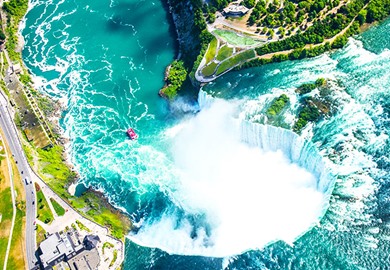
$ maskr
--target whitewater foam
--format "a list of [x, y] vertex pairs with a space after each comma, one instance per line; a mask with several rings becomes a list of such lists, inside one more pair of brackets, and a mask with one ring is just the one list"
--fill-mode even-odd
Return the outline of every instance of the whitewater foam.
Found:
[[273, 241], [280, 240], [290, 243], [317, 223], [326, 210], [332, 186], [332, 179], [315, 147], [290, 131], [241, 121], [231, 117], [237, 114], [237, 105], [219, 100], [212, 100], [201, 93], [199, 98], [202, 111], [194, 118], [181, 125], [175, 137], [172, 152], [175, 164], [179, 171], [179, 180], [171, 196], [177, 207], [185, 212], [184, 218], [176, 209], [167, 210], [158, 220], [149, 220], [142, 225], [137, 234], [130, 235], [131, 240], [142, 245], [160, 248], [170, 253], [178, 254], [223, 257], [230, 256], [254, 249], [260, 249]]

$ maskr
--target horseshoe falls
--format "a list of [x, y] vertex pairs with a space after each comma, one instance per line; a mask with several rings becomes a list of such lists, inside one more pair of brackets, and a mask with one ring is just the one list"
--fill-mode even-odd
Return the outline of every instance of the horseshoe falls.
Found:
[[[59, 123], [70, 142], [67, 150], [71, 161], [81, 175], [80, 182], [103, 192], [113, 205], [127, 212], [138, 228], [127, 236], [124, 269], [386, 269], [389, 264], [389, 199], [389, 178], [390, 46], [388, 39], [390, 19], [349, 41], [345, 48], [312, 59], [274, 64], [229, 73], [202, 88], [199, 94], [198, 103], [180, 99], [170, 106], [156, 94], [163, 84], [164, 69], [175, 56], [175, 39], [163, 1], [143, 1], [127, 0], [93, 1], [33, 0], [22, 31], [25, 41], [23, 59], [34, 76], [35, 85], [43, 92], [61, 101], [65, 109]], [[301, 84], [315, 81], [319, 77], [327, 78], [335, 111], [315, 124], [310, 124], [298, 135], [291, 131], [299, 105], [299, 97], [295, 90]], [[273, 126], [264, 120], [264, 113], [274, 98], [283, 93], [290, 98], [289, 108], [285, 110], [281, 121]], [[133, 127], [140, 136], [137, 142], [128, 140], [125, 133], [128, 127]]]
[[[270, 126], [263, 126], [238, 119], [234, 120], [235, 106], [221, 100], [206, 101], [210, 106], [205, 108], [200, 103], [201, 113], [179, 125], [180, 129], [174, 137], [171, 150], [175, 167], [178, 172], [178, 181], [170, 197], [176, 205], [165, 210], [161, 218], [144, 221], [136, 233], [130, 233], [130, 239], [140, 245], [160, 248], [172, 254], [195, 255], [221, 257], [236, 255], [251, 249], [259, 249], [271, 242], [281, 240], [291, 243], [300, 235], [316, 224], [326, 209], [329, 199], [333, 179], [320, 155], [313, 146], [291, 131]], [[279, 138], [278, 143], [274, 142], [275, 135]], [[285, 222], [287, 216], [291, 217], [289, 222]]]

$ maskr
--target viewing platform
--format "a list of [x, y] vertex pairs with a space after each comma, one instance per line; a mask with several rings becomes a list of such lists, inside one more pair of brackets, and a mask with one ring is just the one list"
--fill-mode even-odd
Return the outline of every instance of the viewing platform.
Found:
[[245, 15], [249, 10], [249, 9], [244, 6], [239, 5], [235, 4], [232, 4], [223, 9], [223, 13], [225, 16], [238, 17]]

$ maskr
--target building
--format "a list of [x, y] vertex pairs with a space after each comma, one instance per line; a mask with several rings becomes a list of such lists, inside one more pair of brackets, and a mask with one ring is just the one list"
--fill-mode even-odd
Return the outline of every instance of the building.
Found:
[[91, 235], [87, 235], [81, 244], [75, 232], [67, 232], [62, 234], [56, 233], [52, 234], [40, 244], [38, 251], [40, 264], [40, 268], [46, 270], [56, 268], [62, 269], [60, 265], [67, 265], [67, 269], [77, 270], [80, 269], [97, 269], [100, 262], [99, 254], [96, 248], [97, 245], [100, 240], [98, 236]]
[[12, 65], [12, 70], [15, 74], [19, 74], [23, 71], [22, 70], [20, 63], [16, 63]]
[[51, 235], [45, 240], [41, 243], [38, 251], [40, 255], [39, 257], [41, 264], [42, 269], [51, 269], [57, 264], [63, 261], [66, 261], [80, 253], [86, 248], [80, 243], [74, 243], [71, 238], [70, 234], [66, 233], [60, 235], [58, 232]]
[[94, 248], [90, 250], [85, 250], [76, 256], [72, 258], [68, 261], [68, 267], [72, 270], [94, 270], [98, 269], [98, 266], [100, 262], [100, 258], [98, 252], [96, 248]]
[[249, 10], [249, 9], [244, 6], [239, 5], [235, 4], [231, 4], [222, 10], [225, 16], [238, 17], [245, 15]]
[[99, 236], [95, 235], [87, 235], [86, 237], [85, 235], [83, 242], [84, 246], [87, 250], [91, 250], [97, 247], [97, 245], [100, 241], [100, 240]]

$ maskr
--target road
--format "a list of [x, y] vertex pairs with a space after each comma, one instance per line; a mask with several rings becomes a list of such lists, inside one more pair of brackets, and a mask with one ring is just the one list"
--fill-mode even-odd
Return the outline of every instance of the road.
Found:
[[37, 260], [35, 256], [36, 246], [35, 225], [32, 223], [35, 221], [36, 213], [35, 192], [34, 185], [32, 181], [32, 173], [20, 143], [16, 128], [12, 120], [8, 105], [9, 104], [6, 98], [0, 93], [0, 126], [4, 132], [5, 138], [8, 143], [9, 147], [14, 158], [17, 163], [18, 170], [22, 177], [26, 195], [26, 233], [25, 237], [26, 241], [26, 252], [28, 267], [28, 269], [33, 269]]

